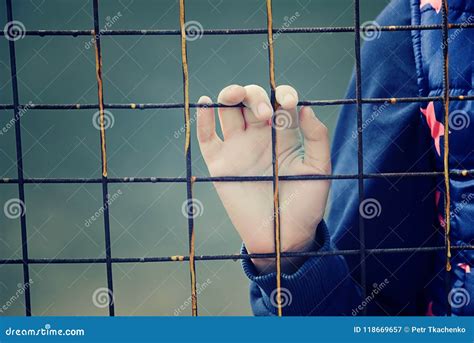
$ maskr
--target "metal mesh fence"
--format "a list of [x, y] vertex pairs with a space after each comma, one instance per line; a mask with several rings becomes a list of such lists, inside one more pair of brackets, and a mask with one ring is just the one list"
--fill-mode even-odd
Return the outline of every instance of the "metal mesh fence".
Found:
[[[30, 280], [29, 265], [34, 264], [105, 264], [107, 273], [108, 303], [109, 316], [115, 315], [113, 292], [114, 288], [112, 269], [113, 264], [126, 263], [189, 262], [191, 287], [192, 315], [198, 315], [195, 261], [261, 258], [275, 258], [277, 267], [276, 283], [278, 314], [283, 315], [281, 295], [281, 258], [300, 256], [360, 255], [361, 284], [364, 298], [367, 292], [366, 277], [366, 256], [377, 254], [424, 253], [444, 250], [446, 258], [446, 273], [450, 270], [450, 251], [467, 249], [472, 250], [474, 246], [451, 246], [449, 238], [450, 216], [449, 180], [451, 175], [474, 176], [474, 170], [449, 170], [448, 162], [449, 152], [449, 131], [448, 108], [450, 100], [463, 101], [474, 100], [474, 95], [450, 96], [448, 72], [448, 33], [450, 29], [461, 28], [460, 24], [449, 24], [447, 0], [443, 0], [441, 25], [397, 25], [376, 27], [381, 31], [438, 30], [442, 31], [443, 67], [443, 95], [434, 97], [362, 98], [361, 63], [361, 33], [375, 28], [370, 26], [361, 27], [359, 0], [354, 0], [354, 25], [345, 27], [314, 27], [278, 28], [280, 34], [303, 33], [354, 33], [356, 94], [354, 99], [318, 100], [302, 100], [297, 105], [314, 106], [324, 106], [350, 104], [356, 104], [357, 128], [357, 174], [333, 175], [293, 175], [279, 176], [275, 125], [272, 125], [272, 160], [273, 172], [271, 176], [249, 176], [195, 177], [192, 171], [190, 109], [202, 106], [213, 107], [227, 107], [221, 104], [199, 105], [189, 101], [189, 84], [186, 37], [193, 33], [186, 28], [185, 0], [179, 0], [180, 30], [112, 30], [100, 31], [99, 12], [99, 0], [93, 0], [93, 28], [89, 30], [34, 30], [3, 32], [7, 35], [23, 34], [27, 36], [92, 36], [95, 43], [95, 53], [98, 102], [85, 104], [21, 104], [19, 100], [15, 47], [15, 39], [9, 39], [9, 47], [13, 104], [0, 104], [0, 109], [14, 110], [16, 146], [17, 178], [0, 178], [0, 184], [18, 184], [19, 201], [25, 204], [25, 184], [83, 184], [87, 183], [101, 184], [104, 222], [105, 248], [105, 258], [29, 258], [28, 251], [26, 214], [20, 216], [22, 249], [22, 259], [1, 259], [0, 264], [15, 264], [23, 266], [23, 280], [25, 284]], [[274, 210], [273, 215], [275, 246], [274, 253], [252, 254], [196, 255], [194, 246], [195, 236], [192, 205], [188, 218], [189, 255], [181, 255], [138, 258], [114, 258], [111, 247], [108, 198], [108, 185], [114, 183], [186, 183], [187, 202], [193, 202], [193, 185], [197, 182], [256, 182], [271, 181], [273, 185]], [[357, 180], [359, 204], [364, 200], [364, 180], [373, 178], [444, 177], [447, 196], [445, 200], [446, 237], [444, 246], [377, 249], [368, 249], [365, 245], [365, 235], [364, 218], [359, 215], [359, 249], [322, 252], [281, 252], [278, 181], [350, 179]], [[381, 173], [365, 173], [363, 164], [362, 105], [369, 103], [391, 103], [428, 102], [431, 101], [442, 102], [444, 106], [445, 139], [444, 162], [444, 171]], [[128, 109], [138, 110], [183, 108], [186, 133], [185, 153], [186, 161], [186, 177], [130, 177], [110, 178], [107, 173], [107, 154], [104, 115], [106, 109]], [[180, 36], [183, 79], [183, 103], [105, 103], [103, 93], [101, 35], [133, 36], [154, 35], [173, 35]], [[24, 178], [21, 130], [21, 112], [27, 105], [29, 109], [69, 110], [98, 109], [100, 114], [101, 178]], [[206, 29], [199, 33], [206, 35], [266, 35], [268, 44], [268, 64], [271, 101], [275, 111], [278, 105], [275, 96], [275, 60], [273, 44], [272, 0], [266, 0], [267, 28], [217, 29]], [[25, 312], [28, 317], [32, 314], [30, 288], [24, 288]], [[12, 0], [6, 0], [7, 18], [8, 22], [14, 21]], [[474, 28], [473, 23], [463, 23], [462, 28]], [[445, 278], [448, 291], [449, 281], [448, 273]]]

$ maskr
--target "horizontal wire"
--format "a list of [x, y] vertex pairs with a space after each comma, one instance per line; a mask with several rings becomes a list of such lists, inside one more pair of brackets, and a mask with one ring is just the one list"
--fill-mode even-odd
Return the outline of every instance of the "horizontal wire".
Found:
[[[104, 105], [104, 109], [163, 109], [184, 108], [184, 103], [109, 103]], [[98, 109], [100, 105], [91, 103], [83, 104], [38, 104], [31, 103], [27, 104], [20, 104], [19, 109], [36, 110], [70, 110], [93, 109]], [[391, 98], [366, 98], [361, 100], [364, 104], [388, 103], [392, 104], [401, 103], [427, 102], [434, 101], [443, 101], [443, 96], [432, 96], [430, 97], [413, 97]], [[324, 106], [337, 105], [356, 104], [356, 99], [336, 99], [332, 100], [309, 100], [297, 102], [299, 106]], [[242, 103], [234, 106], [217, 103], [206, 104], [190, 103], [190, 108], [196, 108], [201, 107], [212, 108], [225, 107], [229, 108], [234, 107], [245, 107]], [[474, 100], [474, 95], [460, 95], [456, 96], [450, 96], [450, 101], [467, 101]], [[0, 109], [8, 110], [14, 108], [14, 104], [0, 104]]]
[[[31, 258], [27, 260], [29, 264], [86, 264], [105, 263], [107, 258]], [[174, 256], [152, 257], [113, 257], [111, 260], [112, 263], [138, 263], [161, 262], [176, 262], [189, 261], [189, 256], [179, 255]], [[366, 249], [367, 255], [376, 254], [420, 253], [443, 251], [446, 246], [432, 246], [430, 247], [387, 248], [370, 249]], [[212, 255], [195, 255], [195, 260], [203, 261], [216, 260], [243, 260], [265, 258], [276, 258], [276, 253], [267, 253], [265, 254], [234, 254]], [[361, 252], [358, 248], [351, 250], [338, 250], [324, 251], [302, 252], [282, 252], [281, 257], [313, 257], [357, 255]], [[23, 264], [22, 259], [0, 259], [0, 265], [11, 264]], [[465, 245], [463, 246], [452, 246], [452, 250], [460, 251], [465, 250], [474, 250], [474, 245]]]
[[[184, 177], [109, 177], [106, 183], [184, 183], [188, 180]], [[278, 178], [283, 181], [335, 180], [358, 180], [359, 174], [347, 174], [323, 175], [313, 174], [311, 175], [282, 175]], [[26, 178], [22, 181], [26, 184], [59, 184], [102, 183], [102, 178]], [[273, 180], [272, 176], [232, 176], [210, 177], [202, 177], [196, 176], [193, 182], [256, 182], [267, 181], [269, 182]], [[364, 179], [381, 178], [423, 177], [432, 177], [443, 176], [445, 172], [439, 171], [429, 171], [425, 172], [403, 172], [381, 173], [369, 173], [361, 175]], [[474, 170], [457, 170], [450, 170], [450, 175], [468, 177], [474, 177]], [[0, 178], [0, 184], [15, 184], [19, 182], [17, 178]]]
[[[137, 36], [146, 35], [155, 36], [180, 35], [180, 29], [124, 29], [122, 30], [102, 30], [99, 35], [108, 36]], [[342, 26], [338, 27], [317, 27], [273, 28], [273, 32], [282, 33], [354, 33], [356, 27], [350, 26]], [[215, 29], [187, 30], [188, 35], [202, 34], [203, 35], [249, 35], [256, 34], [267, 35], [268, 28], [252, 28], [242, 29], [238, 29]], [[439, 30], [444, 27], [441, 25], [394, 25], [380, 26], [372, 25], [361, 26], [360, 32], [375, 31], [392, 31], [390, 32], [417, 30]], [[37, 36], [41, 37], [50, 36], [70, 36], [74, 37], [83, 36], [89, 36], [94, 33], [90, 30], [26, 30], [19, 33], [29, 36]], [[457, 29], [461, 28], [465, 29], [474, 28], [474, 23], [449, 24], [449, 29]], [[5, 29], [3, 35], [9, 34]]]

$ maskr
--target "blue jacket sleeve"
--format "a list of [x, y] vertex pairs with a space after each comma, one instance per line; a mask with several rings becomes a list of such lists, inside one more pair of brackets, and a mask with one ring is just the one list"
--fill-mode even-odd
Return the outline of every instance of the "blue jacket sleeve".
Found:
[[[360, 255], [312, 257], [307, 260], [298, 271], [291, 275], [282, 275], [282, 286], [291, 296], [291, 303], [282, 310], [287, 315], [357, 315], [365, 308], [370, 315], [423, 315], [427, 304], [424, 295], [433, 275], [432, 264], [434, 257], [431, 253], [410, 254], [369, 254], [361, 261]], [[433, 235], [435, 218], [434, 194], [435, 182], [434, 178], [400, 177], [377, 177], [364, 180], [364, 206], [359, 206], [358, 180], [334, 180], [332, 185], [327, 226], [323, 223], [317, 228], [319, 245], [314, 248], [323, 251], [333, 249], [336, 245], [339, 250], [359, 249], [359, 219], [362, 214], [365, 231], [365, 249], [376, 249], [424, 246], [431, 245], [439, 236]], [[434, 167], [433, 144], [417, 103], [363, 104], [363, 161], [365, 174], [378, 173], [431, 171]], [[365, 41], [362, 51], [362, 97], [369, 98], [415, 97], [418, 93], [414, 55], [410, 31], [388, 32], [384, 31]], [[357, 174], [357, 122], [355, 105], [346, 105], [341, 111], [332, 148], [333, 174]], [[243, 261], [244, 269], [251, 282], [251, 302], [254, 313], [258, 315], [271, 315], [276, 313], [272, 298], [276, 284], [276, 276], [272, 274], [259, 276], [250, 261]], [[391, 2], [376, 20], [379, 25], [409, 25], [411, 20], [409, 2], [404, 0], [396, 0]], [[361, 298], [361, 267], [364, 263], [366, 270], [366, 298]], [[348, 92], [347, 98], [355, 98], [355, 85], [352, 79]]]
[[[347, 310], [356, 306], [359, 299], [359, 293], [348, 274], [348, 270], [343, 257], [336, 255], [328, 255], [309, 259], [292, 275], [282, 274], [281, 281], [281, 296], [284, 315], [344, 315]], [[252, 309], [255, 315], [276, 315], [276, 273], [267, 274], [259, 276], [253, 264], [248, 260], [243, 260], [243, 269], [252, 282], [250, 292]], [[318, 225], [314, 250], [325, 252], [334, 250], [324, 221]], [[245, 246], [242, 253], [246, 253]]]

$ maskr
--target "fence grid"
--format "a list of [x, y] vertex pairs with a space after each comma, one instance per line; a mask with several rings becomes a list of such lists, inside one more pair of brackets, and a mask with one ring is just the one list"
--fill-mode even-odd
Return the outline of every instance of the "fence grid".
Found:
[[[354, 26], [338, 27], [305, 27], [277, 29], [282, 33], [354, 33], [356, 94], [354, 99], [306, 100], [298, 102], [300, 106], [327, 106], [351, 104], [356, 105], [357, 127], [357, 174], [337, 175], [297, 175], [279, 176], [275, 125], [272, 125], [272, 176], [250, 176], [200, 177], [192, 175], [190, 109], [200, 107], [234, 107], [216, 103], [201, 105], [189, 101], [189, 76], [187, 56], [187, 34], [185, 12], [185, 0], [179, 0], [179, 30], [114, 30], [100, 31], [99, 12], [99, 0], [92, 0], [93, 30], [27, 30], [21, 33], [27, 36], [93, 36], [95, 44], [96, 69], [98, 96], [98, 104], [21, 104], [18, 90], [15, 45], [15, 39], [9, 39], [9, 48], [13, 104], [0, 104], [0, 110], [14, 110], [17, 178], [1, 178], [0, 184], [18, 184], [19, 201], [25, 205], [25, 184], [81, 184], [86, 183], [101, 184], [104, 213], [105, 258], [29, 258], [26, 217], [24, 210], [20, 217], [22, 250], [22, 259], [0, 259], [0, 265], [22, 264], [23, 268], [23, 279], [25, 284], [29, 283], [29, 264], [105, 264], [107, 273], [108, 303], [109, 316], [115, 316], [112, 267], [116, 263], [189, 262], [191, 287], [192, 315], [198, 316], [195, 261], [264, 258], [275, 258], [277, 268], [276, 291], [277, 314], [283, 315], [281, 296], [281, 257], [341, 256], [358, 255], [360, 259], [361, 286], [364, 298], [367, 292], [366, 277], [366, 260], [368, 256], [379, 254], [424, 253], [444, 250], [446, 258], [445, 278], [447, 314], [452, 314], [447, 300], [450, 284], [449, 273], [451, 269], [450, 259], [452, 251], [474, 250], [474, 245], [450, 246], [450, 200], [449, 185], [450, 177], [454, 175], [474, 177], [474, 170], [449, 169], [449, 102], [474, 100], [474, 95], [449, 96], [448, 55], [449, 29], [474, 28], [474, 23], [450, 24], [448, 20], [448, 0], [442, 0], [442, 25], [393, 25], [375, 27], [381, 31], [440, 30], [442, 34], [443, 68], [443, 94], [435, 97], [362, 98], [361, 53], [361, 35], [364, 31], [374, 29], [374, 25], [360, 26], [360, 0], [354, 0]], [[446, 219], [445, 242], [443, 246], [375, 249], [366, 248], [364, 218], [359, 215], [359, 249], [321, 252], [281, 252], [278, 181], [350, 179], [358, 181], [359, 206], [364, 199], [364, 180], [374, 178], [434, 177], [443, 176], [446, 189], [444, 212]], [[195, 255], [195, 234], [193, 218], [193, 186], [194, 182], [255, 182], [272, 181], [274, 196], [274, 235], [275, 253], [255, 254]], [[112, 257], [108, 199], [108, 183], [161, 183], [180, 182], [185, 183], [188, 208], [188, 233], [189, 255], [164, 256], [139, 258], [116, 258]], [[389, 102], [389, 104], [431, 101], [442, 102], [444, 107], [444, 171], [382, 173], [364, 173], [362, 122], [362, 104]], [[144, 35], [180, 35], [183, 79], [183, 103], [105, 103], [102, 79], [102, 66], [101, 35], [139, 36]], [[131, 177], [109, 178], [107, 174], [107, 162], [104, 111], [108, 109], [134, 109], [138, 110], [183, 108], [186, 137], [184, 150], [186, 161], [186, 177]], [[66, 110], [99, 109], [102, 178], [25, 178], [23, 172], [23, 161], [20, 111], [25, 108], [36, 110]], [[268, 60], [271, 101], [275, 111], [278, 106], [275, 96], [275, 70], [273, 36], [272, 0], [266, 0], [267, 28], [217, 29], [201, 30], [204, 35], [243, 35], [266, 34], [268, 43]], [[26, 287], [24, 293], [26, 317], [32, 315], [30, 287]], [[12, 0], [5, 0], [8, 23], [14, 21]], [[4, 31], [5, 38], [11, 33]]]

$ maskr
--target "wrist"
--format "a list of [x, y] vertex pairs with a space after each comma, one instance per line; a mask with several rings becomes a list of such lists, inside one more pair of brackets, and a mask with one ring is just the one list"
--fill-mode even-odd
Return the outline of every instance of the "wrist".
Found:
[[[316, 234], [316, 230], [313, 230], [312, 234], [305, 239], [301, 241], [290, 244], [282, 244], [281, 252], [308, 252], [314, 250], [315, 246]], [[276, 263], [276, 258], [252, 258], [251, 260], [256, 268], [260, 275], [268, 274], [276, 272], [277, 268]], [[287, 274], [291, 274], [298, 270], [305, 261], [306, 261], [307, 257], [303, 256], [301, 257], [281, 257], [281, 272]], [[258, 253], [256, 252], [249, 252], [250, 253]]]

